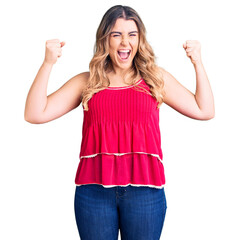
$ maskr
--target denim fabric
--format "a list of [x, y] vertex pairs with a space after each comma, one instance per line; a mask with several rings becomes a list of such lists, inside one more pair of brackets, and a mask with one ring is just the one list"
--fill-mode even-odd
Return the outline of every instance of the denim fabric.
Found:
[[118, 240], [119, 229], [120, 230], [121, 240], [159, 240], [163, 226], [166, 213], [167, 205], [164, 188], [160, 189], [143, 186], [119, 186], [108, 188], [106, 188], [98, 184], [88, 184], [86, 185], [76, 186], [74, 205], [75, 217], [79, 235], [81, 240]]

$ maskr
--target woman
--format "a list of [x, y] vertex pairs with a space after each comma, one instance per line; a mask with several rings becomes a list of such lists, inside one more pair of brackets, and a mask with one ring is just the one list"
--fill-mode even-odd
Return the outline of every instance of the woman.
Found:
[[31, 87], [27, 97], [25, 111], [25, 120], [34, 124], [44, 123], [56, 119], [79, 106], [81, 102], [84, 110], [84, 117], [79, 167], [76, 174], [75, 210], [76, 222], [81, 240], [102, 239], [118, 239], [118, 232], [120, 228], [121, 239], [140, 240], [159, 239], [163, 226], [167, 207], [164, 189], [165, 181], [159, 124], [159, 107], [163, 102], [182, 114], [191, 118], [202, 120], [208, 120], [214, 118], [214, 103], [213, 96], [208, 79], [201, 60], [200, 45], [199, 41], [186, 41], [183, 46], [196, 71], [196, 90], [194, 94], [181, 85], [170, 73], [155, 64], [155, 56], [151, 47], [146, 39], [146, 32], [144, 24], [136, 11], [128, 6], [117, 5], [109, 9], [103, 17], [96, 34], [95, 52], [89, 66], [90, 71], [81, 73], [73, 77], [58, 90], [47, 96], [47, 84], [52, 67], [60, 56], [65, 43], [55, 39], [46, 41], [45, 59]]

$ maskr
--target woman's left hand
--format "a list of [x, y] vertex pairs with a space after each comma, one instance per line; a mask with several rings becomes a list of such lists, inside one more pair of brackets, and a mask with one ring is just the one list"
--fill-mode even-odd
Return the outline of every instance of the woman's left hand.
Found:
[[202, 62], [201, 59], [201, 45], [199, 41], [195, 40], [188, 40], [183, 44], [183, 48], [184, 48], [186, 52], [188, 57], [190, 58], [191, 62], [195, 65]]

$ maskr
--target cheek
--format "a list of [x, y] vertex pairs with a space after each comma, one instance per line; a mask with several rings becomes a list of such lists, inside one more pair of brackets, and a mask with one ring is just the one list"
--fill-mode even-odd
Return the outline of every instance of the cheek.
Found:
[[110, 50], [113, 51], [116, 49], [117, 49], [118, 45], [118, 42], [116, 41], [110, 41], [109, 44]]
[[139, 43], [138, 39], [135, 39], [131, 41], [132, 46], [136, 47], [137, 48]]
[[135, 41], [132, 45], [134, 49], [134, 52], [137, 52], [138, 50], [138, 41]]

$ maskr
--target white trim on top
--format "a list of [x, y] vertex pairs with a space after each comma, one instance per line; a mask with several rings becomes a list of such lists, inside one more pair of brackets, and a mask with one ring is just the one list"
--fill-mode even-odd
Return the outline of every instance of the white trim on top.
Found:
[[100, 152], [102, 153], [98, 153], [90, 155], [81, 156], [80, 159], [83, 158], [88, 158], [97, 156], [99, 154], [105, 154], [112, 155], [121, 156], [127, 154], [137, 153], [142, 154], [148, 154], [158, 158], [158, 160], [160, 160], [163, 164], [163, 162], [159, 155], [157, 154], [148, 153], [142, 152], [136, 152], [120, 153], [112, 153]]
[[77, 186], [82, 186], [90, 184], [95, 184], [100, 185], [106, 188], [117, 187], [117, 186], [124, 187], [131, 185], [131, 186], [142, 187], [140, 186], [147, 187], [160, 189], [164, 188], [165, 184], [164, 184], [160, 186], [153, 185], [147, 184], [149, 185], [145, 184], [135, 184], [131, 183], [124, 185], [105, 185], [98, 183], [89, 183], [85, 184], [74, 184]]
[[142, 82], [143, 79], [141, 78], [137, 83], [136, 81], [135, 85], [124, 86], [120, 87], [112, 87], [114, 86], [110, 87], [112, 86], [106, 88], [106, 89], [111, 90], [117, 90], [130, 88], [135, 87], [133, 86], [140, 84], [138, 83]]

